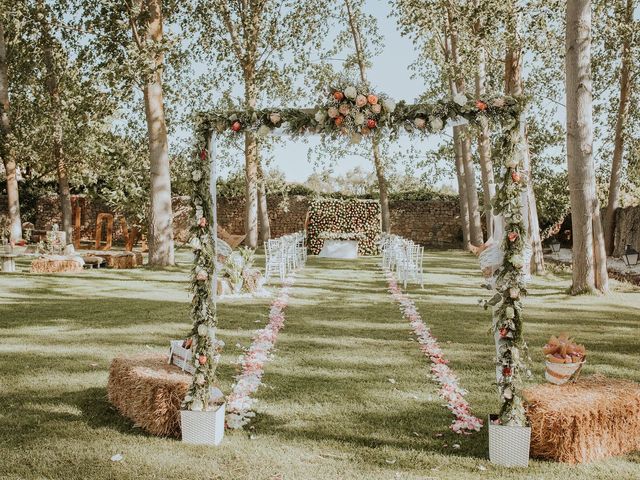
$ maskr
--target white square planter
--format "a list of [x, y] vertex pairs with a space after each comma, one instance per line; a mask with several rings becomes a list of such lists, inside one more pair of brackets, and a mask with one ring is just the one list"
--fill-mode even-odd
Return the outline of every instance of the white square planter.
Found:
[[489, 455], [490, 461], [494, 464], [507, 467], [528, 467], [531, 433], [531, 427], [510, 426], [491, 424], [498, 417], [490, 414], [488, 423], [489, 439]]
[[216, 446], [220, 444], [224, 436], [225, 422], [225, 404], [223, 404], [215, 410], [211, 411], [195, 411], [181, 410], [181, 420], [182, 440], [184, 443]]
[[183, 340], [172, 340], [170, 343], [170, 350], [169, 363], [177, 366], [182, 369], [182, 370], [192, 374], [195, 372], [195, 367], [192, 362], [192, 354], [191, 350], [183, 347], [182, 348]]

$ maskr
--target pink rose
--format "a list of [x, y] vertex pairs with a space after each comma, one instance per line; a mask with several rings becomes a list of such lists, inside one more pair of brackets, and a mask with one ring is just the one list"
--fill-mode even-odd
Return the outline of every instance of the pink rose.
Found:
[[350, 111], [350, 108], [348, 104], [344, 103], [340, 104], [340, 105], [338, 110], [340, 114], [344, 115], [348, 115]]
[[375, 114], [379, 114], [381, 112], [381, 108], [382, 108], [380, 104], [377, 103], [370, 106], [371, 111]]
[[356, 105], [359, 107], [363, 107], [368, 104], [367, 99], [364, 95], [358, 94], [355, 100]]
[[208, 278], [208, 274], [206, 271], [202, 270], [197, 273], [196, 278], [197, 281], [206, 281]]
[[327, 111], [328, 116], [331, 118], [335, 118], [339, 116], [339, 112], [337, 108], [333, 107], [329, 107]]

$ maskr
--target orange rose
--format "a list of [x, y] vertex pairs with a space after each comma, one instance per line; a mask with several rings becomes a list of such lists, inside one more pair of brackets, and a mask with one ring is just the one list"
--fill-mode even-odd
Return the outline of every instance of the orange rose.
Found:
[[238, 132], [241, 128], [241, 123], [238, 121], [234, 121], [231, 127], [231, 128], [234, 132]]
[[344, 99], [344, 94], [340, 91], [335, 91], [333, 94], [333, 96], [335, 100], [340, 102], [341, 101]]
[[484, 102], [481, 100], [477, 100], [476, 103], [476, 108], [481, 111], [483, 111], [487, 109], [488, 105]]
[[337, 116], [334, 121], [336, 126], [338, 126], [342, 125], [344, 118], [343, 116]]
[[367, 98], [369, 104], [374, 105], [378, 103], [378, 98], [376, 95], [370, 94]]
[[376, 128], [377, 124], [377, 122], [373, 119], [369, 119], [367, 122], [367, 126], [369, 129], [373, 129]]
[[511, 177], [512, 179], [515, 183], [519, 183], [521, 179], [521, 177], [519, 173], [514, 171], [514, 172], [511, 173]]

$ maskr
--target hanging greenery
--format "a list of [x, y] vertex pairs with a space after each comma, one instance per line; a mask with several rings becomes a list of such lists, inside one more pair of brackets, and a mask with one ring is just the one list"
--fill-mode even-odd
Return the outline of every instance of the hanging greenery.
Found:
[[527, 423], [521, 395], [523, 379], [531, 374], [527, 366], [528, 355], [526, 342], [523, 337], [523, 308], [522, 299], [526, 292], [526, 276], [524, 271], [531, 257], [531, 250], [528, 244], [526, 224], [523, 215], [523, 198], [526, 193], [526, 179], [523, 170], [524, 152], [525, 145], [521, 136], [519, 120], [516, 118], [515, 124], [510, 122], [498, 142], [496, 150], [501, 161], [499, 179], [494, 200], [494, 212], [503, 216], [505, 232], [502, 240], [503, 262], [497, 273], [496, 288], [500, 298], [494, 310], [494, 334], [499, 338], [497, 363], [501, 374], [498, 383], [502, 404], [499, 420], [501, 424], [523, 426]]
[[191, 175], [192, 191], [191, 201], [193, 212], [193, 224], [191, 230], [191, 245], [194, 255], [194, 261], [190, 277], [190, 287], [192, 295], [191, 314], [193, 328], [184, 346], [191, 349], [195, 370], [192, 383], [183, 402], [183, 408], [195, 411], [209, 410], [215, 407], [212, 402], [211, 387], [216, 381], [215, 372], [224, 343], [216, 338], [217, 317], [214, 295], [214, 281], [212, 277], [215, 267], [215, 247], [213, 239], [214, 214], [210, 189], [210, 168], [207, 151], [203, 148], [199, 152]]

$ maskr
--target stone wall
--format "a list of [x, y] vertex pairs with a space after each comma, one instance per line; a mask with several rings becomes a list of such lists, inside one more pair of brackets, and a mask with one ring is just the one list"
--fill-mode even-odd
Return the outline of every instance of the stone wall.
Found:
[[[460, 247], [462, 236], [459, 224], [459, 208], [457, 202], [434, 200], [432, 201], [394, 201], [390, 203], [392, 232], [430, 247]], [[272, 236], [277, 237], [303, 229], [310, 201], [309, 197], [270, 195], [267, 201], [268, 205]], [[220, 198], [218, 205], [218, 223], [231, 234], [244, 234], [244, 198]], [[190, 210], [188, 197], [176, 197], [173, 202], [174, 212], [174, 232], [178, 245], [187, 242], [189, 234]], [[36, 229], [47, 230], [55, 223], [62, 223], [56, 195], [40, 199], [37, 209]], [[92, 202], [78, 195], [78, 201], [82, 206], [82, 239], [93, 239], [95, 230], [95, 221], [98, 213], [110, 211], [107, 207], [99, 202]], [[114, 235], [116, 241], [121, 238], [119, 216], [115, 214]]]

